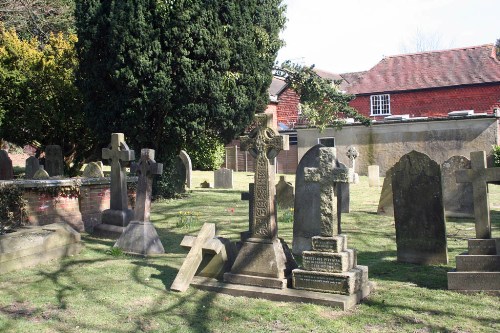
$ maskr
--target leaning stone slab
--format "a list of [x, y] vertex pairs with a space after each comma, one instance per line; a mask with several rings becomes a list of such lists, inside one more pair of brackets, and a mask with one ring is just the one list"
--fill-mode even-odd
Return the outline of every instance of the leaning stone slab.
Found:
[[56, 223], [43, 226], [28, 227], [20, 229], [16, 232], [0, 236], [0, 275], [7, 272], [37, 265], [51, 260], [73, 255], [78, 254], [82, 248], [80, 241], [80, 234], [65, 223]]

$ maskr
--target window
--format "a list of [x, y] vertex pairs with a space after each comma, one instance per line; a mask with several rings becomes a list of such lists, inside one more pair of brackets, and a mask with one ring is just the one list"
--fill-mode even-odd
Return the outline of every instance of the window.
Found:
[[389, 115], [391, 114], [390, 109], [390, 95], [388, 94], [385, 94], [381, 95], [374, 95], [370, 96], [371, 106], [371, 114], [372, 116], [379, 115]]
[[318, 138], [318, 144], [322, 144], [327, 147], [335, 147], [335, 138], [333, 137], [325, 137], [321, 138]]

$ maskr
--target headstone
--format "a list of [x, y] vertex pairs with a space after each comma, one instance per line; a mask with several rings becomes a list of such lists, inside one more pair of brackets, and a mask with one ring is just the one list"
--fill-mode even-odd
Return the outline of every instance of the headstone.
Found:
[[174, 175], [173, 179], [174, 179], [173, 185], [175, 194], [176, 193], [185, 193], [186, 189], [186, 187], [187, 171], [183, 161], [180, 156], [176, 156], [175, 158], [174, 165]]
[[[294, 216], [293, 233], [292, 252], [296, 255], [301, 255], [303, 250], [310, 250], [312, 247], [311, 242], [311, 238], [320, 233], [321, 224], [320, 211], [320, 187], [319, 183], [311, 182], [307, 182], [305, 179], [304, 169], [307, 167], [312, 168], [318, 168], [320, 165], [320, 149], [325, 146], [318, 144], [307, 151], [302, 158], [297, 167], [295, 185], [295, 193]], [[341, 206], [341, 194], [337, 198], [340, 209], [336, 209], [339, 214], [338, 219], [340, 218]], [[337, 165], [340, 167], [340, 163]]]
[[394, 216], [393, 192], [392, 187], [392, 174], [393, 170], [392, 167], [386, 171], [386, 173], [383, 184], [379, 201], [377, 212], [380, 215], [390, 216]]
[[43, 165], [40, 165], [38, 170], [34, 174], [32, 179], [37, 180], [45, 180], [50, 179], [50, 175], [44, 169]]
[[321, 224], [320, 233], [312, 237], [312, 251], [303, 251], [303, 269], [293, 269], [293, 287], [299, 289], [332, 293], [347, 295], [354, 299], [360, 294], [367, 295], [371, 288], [368, 282], [368, 268], [364, 266], [357, 266], [356, 251], [347, 248], [347, 237], [340, 234], [340, 225], [337, 220], [337, 202], [335, 198], [335, 183], [348, 183], [348, 168], [337, 161], [334, 148], [322, 147], [320, 151], [320, 168], [305, 168], [305, 180], [320, 183], [321, 200], [320, 204]]
[[126, 253], [143, 255], [160, 254], [165, 252], [161, 242], [154, 226], [150, 221], [150, 213], [152, 189], [153, 175], [161, 175], [163, 171], [163, 164], [154, 162], [154, 150], [150, 149], [142, 149], [140, 160], [135, 170], [139, 177], [137, 188], [136, 200], [134, 216], [134, 220], [130, 222], [113, 247], [121, 248]]
[[369, 165], [368, 168], [369, 187], [378, 187], [379, 185], [379, 166], [377, 165]]
[[33, 156], [31, 156], [27, 158], [25, 162], [25, 179], [33, 179], [34, 174], [39, 170], [40, 166], [39, 160], [35, 157]]
[[423, 153], [413, 151], [404, 155], [400, 159], [393, 167], [392, 181], [397, 250], [397, 261], [419, 264], [444, 264], [448, 263], [446, 232], [442, 194], [440, 166]]
[[192, 163], [190, 158], [186, 151], [182, 150], [181, 150], [179, 154], [179, 156], [183, 163], [185, 168], [186, 176], [186, 185], [189, 189], [192, 185]]
[[457, 183], [455, 173], [457, 170], [470, 169], [471, 164], [469, 159], [463, 156], [453, 156], [444, 162], [441, 166], [441, 172], [443, 188], [443, 199], [445, 211], [445, 215], [449, 217], [474, 217], [474, 209], [472, 189], [472, 183]]
[[224, 281], [231, 283], [281, 289], [287, 286], [287, 278], [292, 268], [296, 266], [295, 262], [290, 262], [291, 256], [287, 255], [286, 250], [277, 236], [278, 231], [275, 210], [275, 167], [274, 163], [275, 158], [284, 146], [283, 139], [272, 127], [272, 117], [267, 114], [256, 114], [257, 127], [252, 130], [249, 136], [241, 138], [241, 148], [248, 151], [255, 160], [255, 175], [254, 179], [255, 191], [253, 198], [253, 217], [250, 227], [250, 237], [244, 241], [230, 272], [224, 274]]
[[9, 156], [7, 151], [2, 149], [0, 149], [0, 180], [10, 180], [14, 178], [13, 171], [12, 161]]
[[285, 176], [280, 176], [280, 180], [276, 186], [276, 194], [278, 207], [282, 209], [293, 208], [294, 204], [294, 189], [293, 185], [285, 180]]
[[[338, 183], [337, 186], [338, 206], [338, 210], [342, 213], [350, 213], [350, 183], [349, 181], [345, 183]], [[349, 174], [350, 176], [350, 171]]]
[[221, 169], [214, 171], [214, 187], [216, 188], [231, 189], [233, 188], [233, 169], [222, 168]]
[[58, 176], [62, 176], [64, 173], [64, 163], [62, 151], [61, 147], [58, 145], [47, 145], [45, 148], [45, 169], [51, 177]]
[[99, 235], [106, 235], [107, 237], [118, 238], [134, 216], [134, 212], [128, 208], [126, 173], [126, 168], [135, 157], [134, 151], [129, 149], [124, 139], [124, 133], [112, 133], [110, 148], [102, 148], [102, 159], [110, 161], [111, 167], [111, 178], [110, 209], [104, 210], [101, 219], [102, 223], [95, 226], [94, 232]]
[[359, 176], [356, 172], [355, 167], [355, 161], [358, 156], [359, 156], [359, 152], [357, 150], [354, 146], [349, 146], [346, 154], [350, 162], [349, 169], [349, 182], [355, 184], [359, 183]]
[[457, 183], [464, 184], [471, 184], [473, 193], [476, 239], [468, 239], [468, 252], [457, 256], [456, 261], [457, 266], [456, 271], [448, 272], [448, 289], [472, 292], [484, 291], [498, 293], [500, 292], [500, 238], [491, 238], [491, 226], [489, 209], [488, 190], [488, 183], [500, 181], [500, 167], [487, 168], [486, 159], [486, 154], [483, 150], [470, 153], [470, 169], [459, 170], [455, 172]]
[[200, 187], [203, 188], [213, 188], [212, 184], [206, 181], [205, 181], [201, 183], [200, 182]]
[[104, 177], [104, 176], [102, 168], [99, 163], [95, 162], [89, 162], [86, 166], [83, 172], [82, 176], [85, 178], [100, 178]]

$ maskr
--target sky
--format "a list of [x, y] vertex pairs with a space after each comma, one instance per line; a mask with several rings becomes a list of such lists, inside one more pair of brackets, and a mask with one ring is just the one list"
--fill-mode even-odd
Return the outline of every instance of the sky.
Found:
[[304, 65], [315, 65], [317, 68], [335, 73], [342, 73], [369, 70], [386, 56], [415, 52], [414, 46], [420, 41], [429, 46], [441, 49], [455, 48], [493, 43], [500, 38], [500, 0], [283, 0], [287, 7], [287, 21], [285, 30], [280, 35], [286, 44], [278, 53], [277, 63], [287, 60]]

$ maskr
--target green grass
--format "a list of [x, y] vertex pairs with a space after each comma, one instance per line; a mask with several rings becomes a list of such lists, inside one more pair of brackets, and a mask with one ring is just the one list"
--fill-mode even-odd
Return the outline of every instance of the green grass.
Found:
[[[333, 308], [308, 304], [283, 303], [211, 293], [190, 288], [184, 293], [170, 292], [169, 288], [186, 253], [179, 245], [185, 233], [196, 235], [203, 222], [215, 222], [220, 235], [235, 240], [248, 226], [248, 202], [240, 200], [240, 193], [247, 189], [252, 176], [246, 173], [235, 173], [236, 188], [232, 190], [194, 188], [187, 198], [153, 203], [152, 217], [167, 254], [144, 259], [109, 250], [115, 242], [83, 234], [84, 250], [76, 256], [0, 276], [0, 332], [281, 332], [500, 332], [500, 303], [498, 297], [483, 294], [465, 295], [446, 290], [447, 286], [446, 272], [455, 267], [455, 256], [466, 250], [466, 239], [474, 235], [473, 221], [462, 219], [448, 220], [447, 227], [450, 263], [446, 265], [425, 266], [397, 263], [394, 224], [393, 218], [376, 215], [376, 211], [381, 188], [368, 188], [366, 177], [361, 177], [361, 183], [351, 186], [351, 213], [343, 215], [344, 232], [348, 234], [349, 247], [358, 249], [358, 263], [369, 266], [369, 280], [376, 282], [376, 290], [363, 303], [346, 312]], [[279, 223], [279, 233], [290, 245], [292, 238], [292, 223]], [[212, 172], [195, 172], [193, 182], [197, 186], [205, 180], [213, 182]], [[491, 207], [500, 207], [500, 190], [498, 186], [491, 186]], [[500, 211], [492, 210], [494, 237], [500, 237]], [[188, 227], [179, 223], [181, 210], [197, 217]], [[281, 222], [286, 210], [278, 213]], [[293, 182], [293, 176], [287, 174], [287, 180]]]

